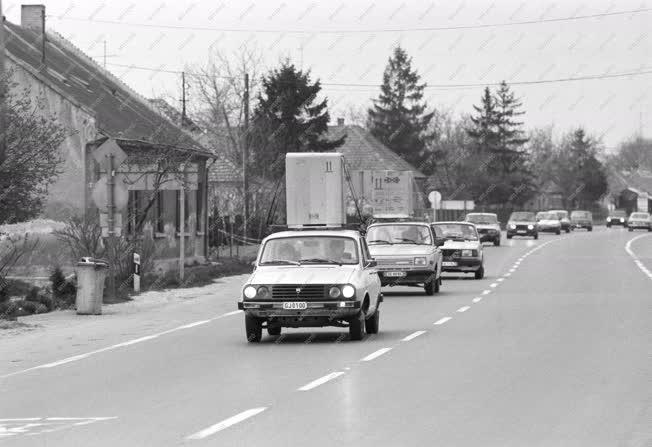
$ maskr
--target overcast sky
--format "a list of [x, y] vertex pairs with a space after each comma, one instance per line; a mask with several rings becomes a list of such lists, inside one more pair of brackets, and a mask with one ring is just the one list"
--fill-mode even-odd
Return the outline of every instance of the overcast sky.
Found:
[[[351, 106], [366, 107], [379, 90], [369, 85], [379, 85], [390, 51], [398, 42], [406, 48], [424, 81], [430, 85], [426, 95], [430, 106], [468, 114], [480, 97], [482, 88], [474, 84], [533, 81], [599, 76], [603, 79], [513, 85], [524, 104], [524, 120], [528, 128], [553, 124], [558, 133], [581, 124], [611, 147], [640, 130], [645, 136], [652, 137], [652, 38], [652, 2], [623, 0], [585, 0], [541, 1], [511, 0], [257, 0], [229, 1], [111, 0], [46, 0], [47, 27], [60, 33], [101, 63], [104, 39], [107, 43], [108, 68], [144, 96], [171, 95], [178, 97], [181, 83], [178, 74], [123, 68], [117, 64], [176, 70], [205, 61], [212, 45], [229, 54], [243, 45], [257, 46], [264, 54], [267, 69], [287, 56], [327, 84], [358, 84], [352, 86], [324, 85], [333, 121]], [[11, 22], [20, 23], [20, 2], [4, 0], [5, 15]], [[603, 77], [645, 71], [649, 74]], [[554, 20], [582, 16], [575, 20]]]

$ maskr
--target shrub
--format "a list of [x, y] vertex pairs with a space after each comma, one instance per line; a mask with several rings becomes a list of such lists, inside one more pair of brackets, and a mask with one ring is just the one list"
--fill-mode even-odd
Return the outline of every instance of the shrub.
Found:
[[54, 301], [53, 306], [67, 308], [71, 306], [75, 302], [76, 292], [76, 287], [74, 283], [66, 279], [61, 270], [57, 265], [50, 276], [51, 288]]

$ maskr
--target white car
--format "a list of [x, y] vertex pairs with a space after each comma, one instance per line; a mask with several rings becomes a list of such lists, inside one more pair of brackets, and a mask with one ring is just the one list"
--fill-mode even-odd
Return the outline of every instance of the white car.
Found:
[[484, 278], [484, 261], [483, 246], [474, 224], [466, 222], [436, 222], [431, 224], [434, 231], [437, 245], [440, 245], [443, 255], [443, 272], [450, 272], [473, 273], [476, 280]]
[[501, 230], [500, 223], [497, 219], [497, 215], [494, 213], [468, 213], [463, 221], [475, 224], [481, 242], [491, 242], [496, 246], [500, 246], [501, 242]]
[[644, 229], [648, 231], [652, 231], [652, 220], [650, 214], [646, 212], [632, 212], [627, 221], [627, 226], [630, 232], [636, 229]]
[[556, 212], [548, 212], [545, 211], [537, 213], [536, 217], [537, 223], [537, 227], [539, 232], [551, 232], [557, 235], [561, 233], [562, 224]]
[[371, 224], [367, 230], [366, 239], [372, 255], [377, 262], [382, 286], [390, 286], [401, 285], [423, 287], [427, 295], [432, 295], [439, 292], [441, 283], [441, 252], [435, 245], [432, 231], [428, 223], [422, 222], [386, 222]]
[[238, 307], [245, 312], [245, 329], [248, 342], [259, 342], [262, 337], [262, 329], [266, 328], [270, 335], [280, 335], [282, 327], [321, 327], [325, 326], [348, 327], [351, 340], [362, 340], [365, 331], [370, 335], [379, 331], [379, 306], [382, 301], [381, 284], [376, 268], [376, 261], [372, 258], [364, 238], [359, 232], [350, 230], [299, 230], [275, 233], [264, 239], [259, 250], [254, 271], [244, 285]]

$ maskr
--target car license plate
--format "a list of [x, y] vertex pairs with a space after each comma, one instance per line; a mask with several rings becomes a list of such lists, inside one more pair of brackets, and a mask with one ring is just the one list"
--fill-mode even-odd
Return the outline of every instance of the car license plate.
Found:
[[405, 277], [406, 275], [406, 273], [405, 272], [397, 271], [391, 271], [389, 272], [385, 272], [383, 273], [385, 277]]
[[441, 264], [445, 267], [454, 267], [458, 265], [458, 263], [457, 262], [449, 261], [445, 261]]
[[518, 230], [517, 233], [520, 234], [525, 234], [528, 232], [525, 230]]
[[307, 309], [307, 303], [305, 302], [283, 302], [283, 309], [286, 310], [303, 310]]

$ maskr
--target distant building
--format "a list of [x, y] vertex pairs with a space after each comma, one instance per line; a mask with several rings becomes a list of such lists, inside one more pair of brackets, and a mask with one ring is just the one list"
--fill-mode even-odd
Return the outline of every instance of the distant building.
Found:
[[[188, 258], [201, 258], [206, 255], [207, 197], [207, 161], [213, 157], [190, 134], [162, 114], [155, 107], [98, 64], [58, 33], [45, 31], [45, 7], [41, 5], [22, 5], [20, 26], [5, 20], [7, 67], [18, 87], [17, 93], [21, 93], [27, 88], [33, 99], [42, 99], [44, 105], [40, 112], [58, 118], [59, 122], [74, 133], [60, 147], [65, 162], [62, 173], [48, 191], [48, 208], [53, 212], [64, 210], [77, 214], [94, 215], [98, 212], [92, 200], [92, 193], [102, 168], [93, 160], [91, 152], [108, 138], [114, 139], [130, 158], [147, 154], [164, 154], [172, 151], [185, 161], [184, 167], [190, 166], [192, 181], [188, 182], [186, 219], [195, 222], [190, 235], [184, 235], [195, 242], [186, 244]], [[163, 191], [158, 191], [155, 205], [148, 210], [148, 219], [158, 244], [163, 248], [161, 257], [172, 256], [179, 239], [180, 187], [171, 181]], [[129, 191], [128, 205], [123, 211], [123, 231], [129, 233], [131, 219], [128, 210], [138, 213], [143, 197], [151, 186], [145, 179], [151, 178], [151, 168], [143, 167], [143, 172], [122, 173], [123, 167], [117, 167], [117, 173], [123, 177], [141, 177], [124, 185]]]
[[631, 171], [617, 171], [613, 170], [608, 174], [609, 188], [609, 193], [606, 199], [606, 205], [614, 208], [625, 209], [628, 213], [636, 211], [647, 212], [652, 211], [652, 172], [643, 170]]

